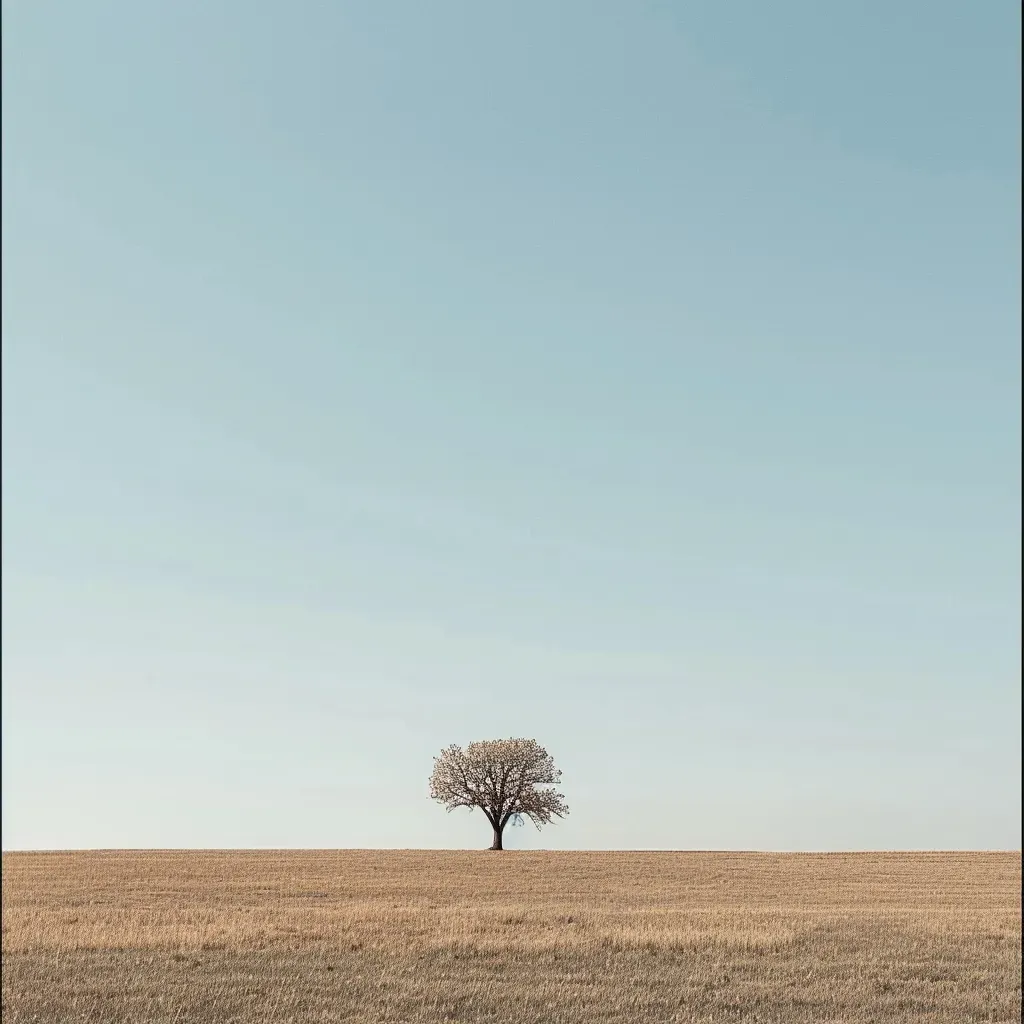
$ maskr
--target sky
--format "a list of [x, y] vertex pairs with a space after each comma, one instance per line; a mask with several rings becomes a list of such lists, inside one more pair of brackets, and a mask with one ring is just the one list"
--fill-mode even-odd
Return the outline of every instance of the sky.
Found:
[[480, 812], [446, 812], [427, 797], [432, 758], [452, 742], [535, 736], [560, 766], [571, 816], [542, 830], [510, 828], [505, 845], [522, 849], [1019, 849], [1021, 844], [1021, 267], [1020, 5], [1007, 0], [823, 3], [819, 0], [469, 4], [104, 0], [3, 4], [2, 848], [487, 847], [492, 834]]

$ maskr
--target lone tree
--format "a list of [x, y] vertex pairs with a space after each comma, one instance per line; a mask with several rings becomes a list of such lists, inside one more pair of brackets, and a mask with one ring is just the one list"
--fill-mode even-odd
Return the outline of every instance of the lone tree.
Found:
[[458, 807], [481, 808], [493, 829], [492, 850], [502, 850], [503, 831], [509, 822], [521, 823], [524, 816], [530, 818], [538, 829], [556, 817], [565, 817], [569, 812], [562, 794], [546, 788], [559, 782], [561, 775], [548, 752], [533, 739], [506, 739], [469, 743], [465, 750], [456, 745], [450, 746], [434, 759], [434, 769], [430, 779], [430, 796], [445, 806], [449, 812]]

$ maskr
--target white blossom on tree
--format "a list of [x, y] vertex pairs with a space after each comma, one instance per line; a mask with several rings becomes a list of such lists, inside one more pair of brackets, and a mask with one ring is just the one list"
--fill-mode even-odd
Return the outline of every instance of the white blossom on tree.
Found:
[[561, 775], [548, 752], [533, 739], [505, 739], [469, 743], [464, 750], [455, 744], [447, 748], [434, 760], [434, 769], [430, 779], [430, 795], [450, 811], [458, 807], [481, 808], [493, 828], [492, 850], [502, 850], [502, 835], [508, 822], [520, 823], [523, 817], [529, 817], [538, 828], [551, 822], [554, 817], [563, 818], [570, 813], [563, 795], [549, 788], [559, 782]]

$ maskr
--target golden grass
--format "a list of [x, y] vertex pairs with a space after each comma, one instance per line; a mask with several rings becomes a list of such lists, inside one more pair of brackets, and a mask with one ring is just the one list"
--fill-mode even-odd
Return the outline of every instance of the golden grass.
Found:
[[1021, 858], [1019, 853], [786, 855], [745, 853], [577, 853], [372, 851], [122, 852], [3, 854], [3, 1004], [5, 1020], [466, 1021], [576, 1022], [589, 1021], [1020, 1021]]

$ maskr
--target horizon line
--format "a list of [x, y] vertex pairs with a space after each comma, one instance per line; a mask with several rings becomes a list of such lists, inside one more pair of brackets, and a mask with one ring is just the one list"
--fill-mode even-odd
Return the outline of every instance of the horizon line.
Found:
[[490, 850], [485, 847], [288, 847], [267, 846], [247, 847], [127, 847], [42, 847], [2, 849], [0, 854], [107, 853], [380, 853], [486, 853], [528, 854], [539, 853], [564, 854], [612, 854], [635, 853], [696, 854], [818, 855], [825, 856], [889, 854], [958, 854], [965, 853], [988, 854], [1022, 854], [1021, 847], [1010, 848], [994, 847], [888, 848], [811, 849], [731, 848], [587, 848], [567, 850], [549, 848]]

